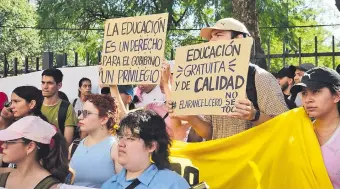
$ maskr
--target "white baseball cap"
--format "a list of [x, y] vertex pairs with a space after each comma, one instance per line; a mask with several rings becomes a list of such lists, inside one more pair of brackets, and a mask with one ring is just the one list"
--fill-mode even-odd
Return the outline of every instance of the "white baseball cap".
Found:
[[35, 116], [27, 116], [22, 118], [15, 122], [7, 128], [3, 130], [0, 131], [0, 141], [6, 141], [24, 138], [37, 142], [44, 144], [50, 144], [50, 142], [52, 138], [56, 133], [56, 129], [54, 126], [43, 120], [39, 117]]
[[245, 25], [241, 22], [233, 18], [225, 18], [218, 21], [217, 21], [215, 25], [211, 27], [202, 28], [200, 32], [200, 36], [205, 39], [208, 40], [212, 37], [211, 34], [213, 30], [223, 30], [236, 31], [244, 33], [250, 36], [250, 34], [248, 30]]

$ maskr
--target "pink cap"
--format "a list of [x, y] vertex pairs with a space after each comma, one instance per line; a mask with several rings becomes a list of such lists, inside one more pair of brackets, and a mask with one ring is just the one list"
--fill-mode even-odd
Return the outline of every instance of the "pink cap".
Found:
[[30, 140], [44, 144], [50, 144], [51, 139], [56, 133], [54, 126], [43, 120], [39, 117], [35, 116], [27, 116], [22, 118], [15, 122], [6, 129], [0, 131], [0, 141], [4, 141], [13, 140], [21, 138], [25, 138]]
[[2, 92], [0, 92], [0, 112], [4, 107], [4, 103], [8, 101], [8, 98], [6, 94]]

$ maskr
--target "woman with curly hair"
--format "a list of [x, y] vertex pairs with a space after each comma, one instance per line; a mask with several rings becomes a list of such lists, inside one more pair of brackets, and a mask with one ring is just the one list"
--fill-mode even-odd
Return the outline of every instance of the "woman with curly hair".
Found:
[[[73, 185], [91, 187], [96, 188], [100, 188], [103, 183], [120, 171], [121, 167], [118, 163], [117, 158], [117, 145], [115, 137], [112, 136], [113, 126], [116, 124], [117, 120], [118, 109], [115, 101], [111, 96], [97, 95], [87, 95], [83, 108], [82, 113], [79, 117], [79, 124], [80, 130], [89, 134], [81, 141], [75, 151], [70, 162], [70, 167], [75, 171], [75, 179]], [[70, 146], [70, 152], [71, 150], [73, 146]]]

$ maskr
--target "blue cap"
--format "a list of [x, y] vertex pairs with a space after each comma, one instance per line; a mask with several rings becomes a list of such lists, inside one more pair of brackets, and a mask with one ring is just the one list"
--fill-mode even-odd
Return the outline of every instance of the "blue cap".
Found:
[[134, 93], [132, 85], [118, 85], [118, 89], [120, 93], [122, 93], [132, 96], [130, 97], [134, 97]]

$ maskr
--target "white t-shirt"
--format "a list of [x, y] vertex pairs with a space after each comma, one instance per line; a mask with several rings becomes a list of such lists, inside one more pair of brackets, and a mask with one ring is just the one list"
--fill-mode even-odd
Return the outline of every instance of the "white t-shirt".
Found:
[[[158, 84], [153, 90], [148, 93], [143, 92], [142, 95], [142, 101], [139, 103], [135, 104], [136, 106], [136, 108], [145, 107], [146, 105], [156, 101], [165, 101], [165, 95], [162, 93], [160, 88]], [[134, 94], [136, 94], [136, 87], [134, 90]]]
[[301, 92], [297, 94], [295, 101], [296, 106], [298, 107], [302, 107], [302, 97]]
[[[76, 99], [75, 98], [76, 102], [74, 108], [74, 110], [77, 116], [81, 115], [79, 113], [82, 109], [83, 111], [83, 104], [84, 104], [79, 97]], [[74, 102], [74, 101], [75, 100], [71, 101], [72, 103], [72, 107]]]

